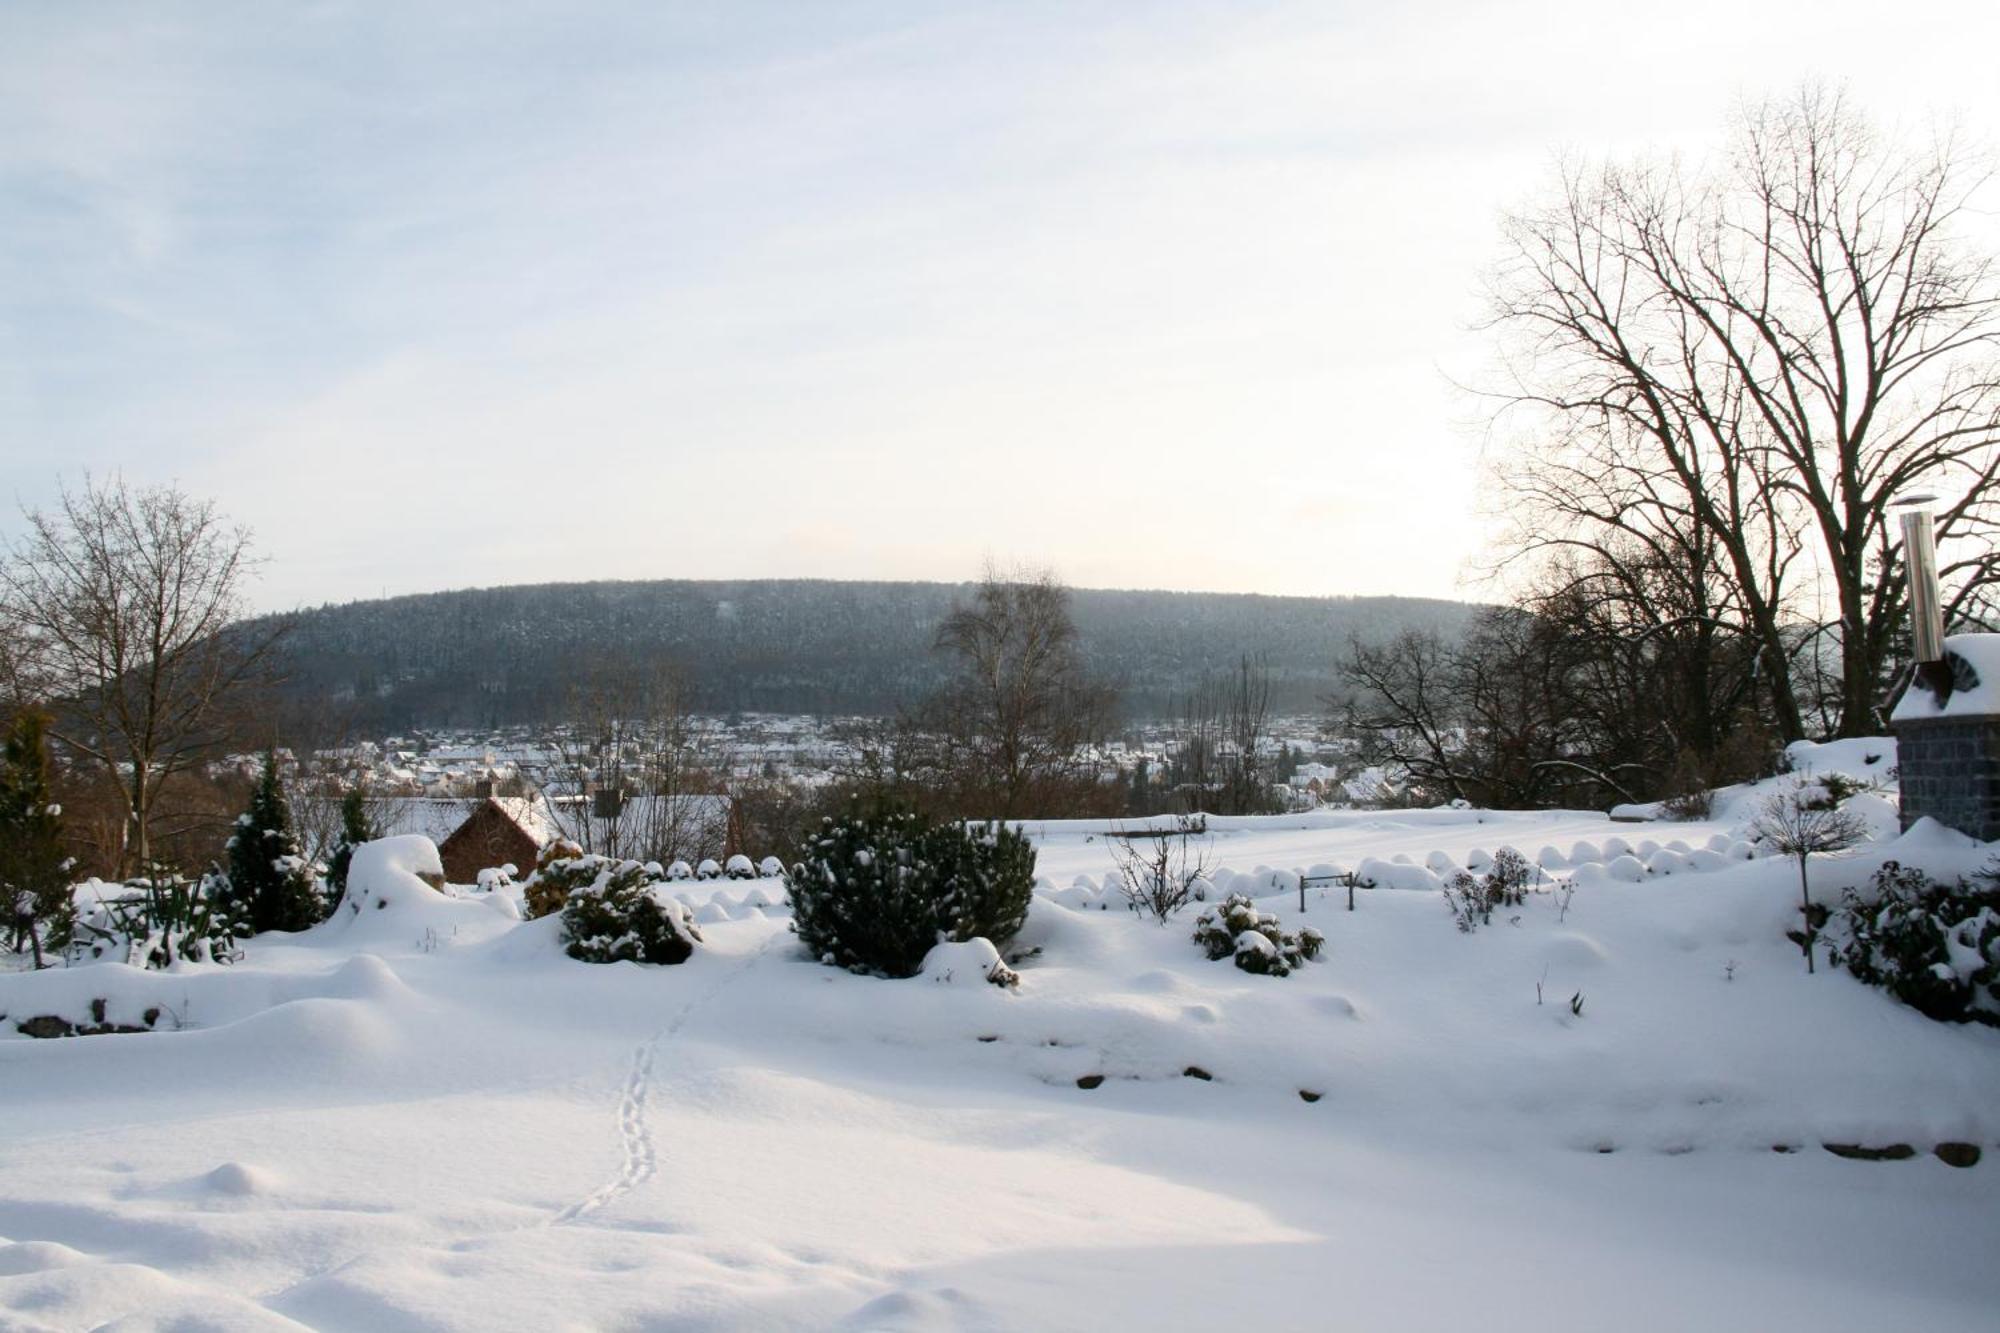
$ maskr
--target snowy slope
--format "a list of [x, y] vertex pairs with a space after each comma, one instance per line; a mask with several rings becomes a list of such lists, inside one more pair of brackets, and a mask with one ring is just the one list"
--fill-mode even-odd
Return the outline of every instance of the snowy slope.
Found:
[[[1048, 1328], [1993, 1329], [2000, 1312], [2000, 1031], [1938, 1026], [1827, 968], [1810, 978], [1783, 932], [1796, 920], [1791, 867], [1761, 860], [1628, 882], [1587, 876], [1561, 921], [1553, 894], [1472, 935], [1457, 934], [1435, 891], [1309, 892], [1305, 919], [1329, 936], [1326, 960], [1279, 980], [1204, 961], [1187, 939], [1192, 913], [1165, 929], [1118, 911], [1038, 901], [1022, 939], [1019, 990], [850, 977], [799, 957], [772, 882], [690, 884], [708, 945], [682, 968], [588, 967], [561, 955], [553, 921], [518, 924], [502, 902], [416, 893], [292, 938], [259, 938], [241, 965], [146, 975], [108, 965], [0, 978], [0, 1011], [81, 1015], [101, 995], [114, 1022], [160, 1005], [164, 1032], [52, 1041], [0, 1036], [0, 1326], [300, 1328]], [[1239, 872], [1519, 848], [1731, 836], [1727, 824], [1634, 826], [1590, 816], [1434, 811], [1217, 823], [1215, 859]], [[1891, 855], [1956, 871], [1988, 852], [1930, 828], [1815, 868], [1826, 896]], [[1050, 892], [1113, 870], [1104, 828], [1054, 825], [1038, 830]], [[1913, 1145], [1908, 1162], [1845, 1161], [1826, 1144]], [[1987, 1160], [1965, 1171], [1929, 1155], [1941, 1141], [1981, 1144]], [[1263, 905], [1301, 922], [1291, 893]]]

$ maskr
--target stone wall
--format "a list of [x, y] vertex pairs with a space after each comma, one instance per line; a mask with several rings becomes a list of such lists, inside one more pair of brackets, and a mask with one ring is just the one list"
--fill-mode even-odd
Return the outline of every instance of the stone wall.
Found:
[[1901, 823], [1905, 829], [1924, 815], [1982, 841], [2000, 840], [2000, 716], [1974, 715], [1901, 720], [1895, 723], [1901, 791]]

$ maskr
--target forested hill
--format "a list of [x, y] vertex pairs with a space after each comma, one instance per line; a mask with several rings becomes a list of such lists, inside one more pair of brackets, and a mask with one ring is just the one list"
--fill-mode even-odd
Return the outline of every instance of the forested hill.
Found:
[[[571, 685], [602, 662], [671, 660], [690, 674], [701, 710], [887, 714], [937, 684], [946, 663], [931, 650], [936, 624], [973, 589], [958, 584], [774, 580], [601, 582], [474, 589], [326, 606], [298, 614], [281, 664], [292, 703], [337, 712], [346, 726], [375, 730], [532, 724], [559, 718]], [[1334, 662], [1352, 634], [1374, 642], [1408, 627], [1457, 628], [1473, 610], [1465, 603], [1397, 597], [1311, 598], [1149, 591], [1076, 590], [1072, 608], [1090, 666], [1120, 685], [1126, 712], [1135, 718], [1162, 714], [1205, 672], [1231, 667], [1242, 654], [1267, 656], [1274, 679], [1274, 707], [1280, 712], [1309, 712], [1336, 687]]]

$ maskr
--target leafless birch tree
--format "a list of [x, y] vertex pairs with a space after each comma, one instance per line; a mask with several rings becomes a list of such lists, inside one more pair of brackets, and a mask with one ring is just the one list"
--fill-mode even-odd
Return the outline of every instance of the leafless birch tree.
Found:
[[67, 751], [101, 767], [120, 794], [128, 817], [119, 861], [127, 873], [146, 866], [153, 858], [160, 794], [175, 777], [198, 767], [225, 740], [230, 707], [241, 689], [259, 675], [284, 629], [282, 622], [251, 633], [232, 628], [245, 609], [246, 584], [254, 569], [248, 531], [228, 524], [209, 501], [196, 499], [174, 486], [132, 487], [115, 478], [63, 489], [53, 510], [26, 512], [27, 529], [0, 563], [0, 604], [16, 629], [16, 669], [30, 694], [48, 701], [58, 722], [51, 732]]

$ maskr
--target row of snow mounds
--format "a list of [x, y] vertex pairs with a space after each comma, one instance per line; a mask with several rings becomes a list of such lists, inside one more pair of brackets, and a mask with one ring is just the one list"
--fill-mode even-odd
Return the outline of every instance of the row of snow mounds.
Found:
[[[1759, 857], [1763, 851], [1747, 841], [1718, 832], [1697, 847], [1677, 838], [1663, 844], [1647, 838], [1634, 843], [1615, 835], [1599, 843], [1578, 840], [1566, 852], [1550, 844], [1532, 857], [1504, 844], [1497, 851], [1511, 851], [1552, 878], [1566, 871], [1579, 883], [1640, 882], [1652, 877], [1710, 872]], [[1492, 869], [1496, 855], [1475, 847], [1462, 863], [1444, 851], [1431, 851], [1419, 865], [1409, 854], [1364, 858], [1352, 870], [1358, 888], [1416, 892], [1441, 890], [1458, 873], [1484, 874]], [[1247, 873], [1223, 867], [1195, 881], [1194, 890], [1199, 901], [1218, 901], [1233, 893], [1257, 899], [1298, 895], [1303, 880], [1316, 892], [1338, 891], [1350, 870], [1342, 863], [1320, 863], [1307, 868], [1284, 869], [1260, 866]], [[1036, 895], [1071, 910], [1106, 910], [1126, 904], [1120, 876], [1111, 873], [1100, 882], [1081, 873], [1065, 888], [1043, 878], [1036, 885]]]
[[[1448, 805], [1439, 807], [1390, 810], [1348, 809], [1319, 809], [1276, 815], [1218, 815], [1199, 813], [1188, 817], [1200, 821], [1203, 831], [1214, 834], [1238, 832], [1381, 830], [1398, 828], [1453, 827], [1488, 823], [1496, 812], [1469, 806]], [[1180, 827], [1181, 816], [1159, 815], [1117, 820], [1108, 825], [1103, 819], [1062, 819], [1013, 821], [1026, 835], [1040, 843], [1064, 834], [1113, 839], [1130, 833], [1173, 831]]]
[[669, 895], [692, 912], [698, 924], [709, 924], [774, 914], [789, 915], [790, 903], [782, 883], [776, 879], [724, 882], [744, 884], [740, 893], [721, 887], [711, 894], [697, 895], [682, 891]]

